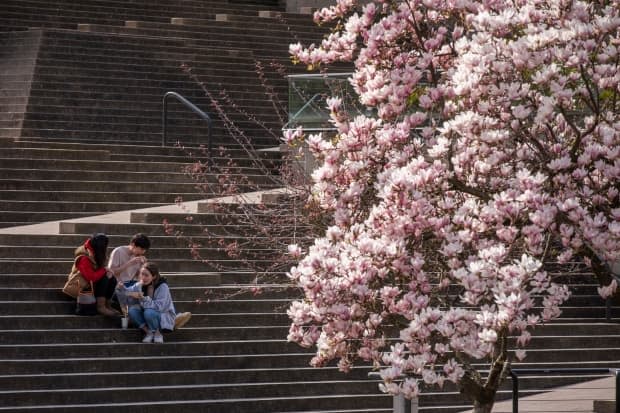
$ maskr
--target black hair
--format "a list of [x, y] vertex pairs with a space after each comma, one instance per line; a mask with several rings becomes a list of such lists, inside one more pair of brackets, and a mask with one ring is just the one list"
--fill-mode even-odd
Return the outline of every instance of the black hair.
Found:
[[106, 234], [98, 233], [93, 235], [90, 239], [90, 244], [93, 250], [95, 262], [99, 268], [104, 267], [107, 253], [107, 249], [109, 240]]
[[[145, 263], [141, 268], [147, 269], [153, 276], [153, 280], [151, 284], [153, 287], [153, 291], [158, 288], [160, 284], [165, 283], [167, 284], [167, 279], [161, 276], [159, 271], [159, 267], [154, 263], [149, 261], [150, 262]], [[148, 285], [143, 285], [142, 288], [143, 293], [145, 296], [148, 295]]]
[[148, 250], [150, 247], [150, 241], [148, 237], [144, 234], [142, 233], [138, 233], [133, 236], [130, 243], [134, 244], [137, 247], [144, 248], [142, 249]]

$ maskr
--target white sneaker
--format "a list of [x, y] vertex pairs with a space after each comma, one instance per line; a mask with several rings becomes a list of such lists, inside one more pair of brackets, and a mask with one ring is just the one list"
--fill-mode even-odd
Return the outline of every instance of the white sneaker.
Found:
[[154, 335], [153, 340], [154, 343], [164, 343], [163, 336], [160, 332], [156, 332]]
[[180, 329], [182, 327], [189, 321], [193, 313], [189, 312], [183, 312], [178, 314], [177, 314], [175, 319], [174, 330]]
[[153, 342], [154, 336], [153, 332], [148, 332], [145, 336], [142, 341], [144, 343], [149, 343]]

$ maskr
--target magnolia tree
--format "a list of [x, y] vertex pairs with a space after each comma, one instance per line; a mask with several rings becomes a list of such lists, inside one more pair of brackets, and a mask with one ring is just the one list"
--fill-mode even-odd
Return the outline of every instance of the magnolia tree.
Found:
[[[599, 291], [605, 298], [617, 289], [605, 264], [620, 259], [620, 207], [618, 183], [620, 176], [620, 1], [532, 0], [445, 1], [441, 0], [377, 1], [358, 6], [354, 0], [342, 0], [315, 13], [315, 22], [334, 22], [336, 29], [319, 45], [291, 45], [293, 58], [315, 69], [339, 61], [353, 62], [356, 68], [350, 80], [361, 101], [375, 115], [346, 113], [338, 96], [328, 102], [336, 134], [304, 136], [302, 128], [286, 134], [288, 142], [305, 139], [321, 164], [314, 172], [313, 198], [333, 220], [333, 225], [307, 249], [288, 247], [300, 260], [288, 273], [306, 296], [290, 305], [290, 340], [317, 350], [311, 363], [317, 367], [336, 359], [341, 370], [348, 370], [357, 358], [373, 363], [381, 372], [383, 391], [416, 397], [422, 385], [454, 382], [473, 402], [475, 412], [489, 412], [512, 358], [522, 359], [534, 325], [556, 318], [569, 294], [566, 286], [554, 283], [545, 265], [579, 261], [591, 266], [602, 282]], [[517, 350], [509, 351], [508, 337], [514, 336]], [[488, 373], [478, 371], [481, 365], [488, 367]]]

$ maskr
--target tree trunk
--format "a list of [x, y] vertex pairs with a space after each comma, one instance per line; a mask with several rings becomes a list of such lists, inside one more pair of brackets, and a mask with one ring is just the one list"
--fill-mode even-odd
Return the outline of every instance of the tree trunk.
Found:
[[494, 403], [494, 401], [492, 401], [484, 403], [476, 401], [475, 400], [472, 412], [473, 413], [491, 413]]
[[496, 357], [492, 362], [490, 367], [488, 376], [484, 379], [477, 370], [472, 367], [468, 362], [461, 361], [465, 371], [460, 383], [460, 389], [462, 393], [473, 401], [474, 405], [472, 413], [491, 413], [495, 400], [497, 392], [502, 382], [508, 373], [510, 366], [507, 356], [508, 340], [508, 328], [502, 328], [498, 333], [498, 338], [495, 351]]

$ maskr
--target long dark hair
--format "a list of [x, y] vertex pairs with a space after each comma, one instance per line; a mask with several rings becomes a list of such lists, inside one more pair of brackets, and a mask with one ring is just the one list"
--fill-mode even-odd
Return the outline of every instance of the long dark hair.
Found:
[[107, 249], [109, 240], [106, 234], [98, 233], [93, 235], [90, 239], [90, 244], [93, 250], [95, 263], [100, 268], [105, 266], [105, 262], [107, 254]]
[[155, 263], [151, 262], [147, 262], [141, 267], [147, 269], [152, 275], [153, 276], [152, 285], [155, 286], [160, 282], [161, 277], [158, 266]]
[[[148, 262], [143, 264], [141, 268], [148, 270], [152, 274], [153, 278], [151, 284], [142, 286], [142, 291], [145, 296], [152, 296], [155, 290], [159, 285], [163, 283], [168, 283], [165, 277], [161, 277], [158, 266], [152, 262]], [[149, 287], [152, 289], [149, 292]]]

